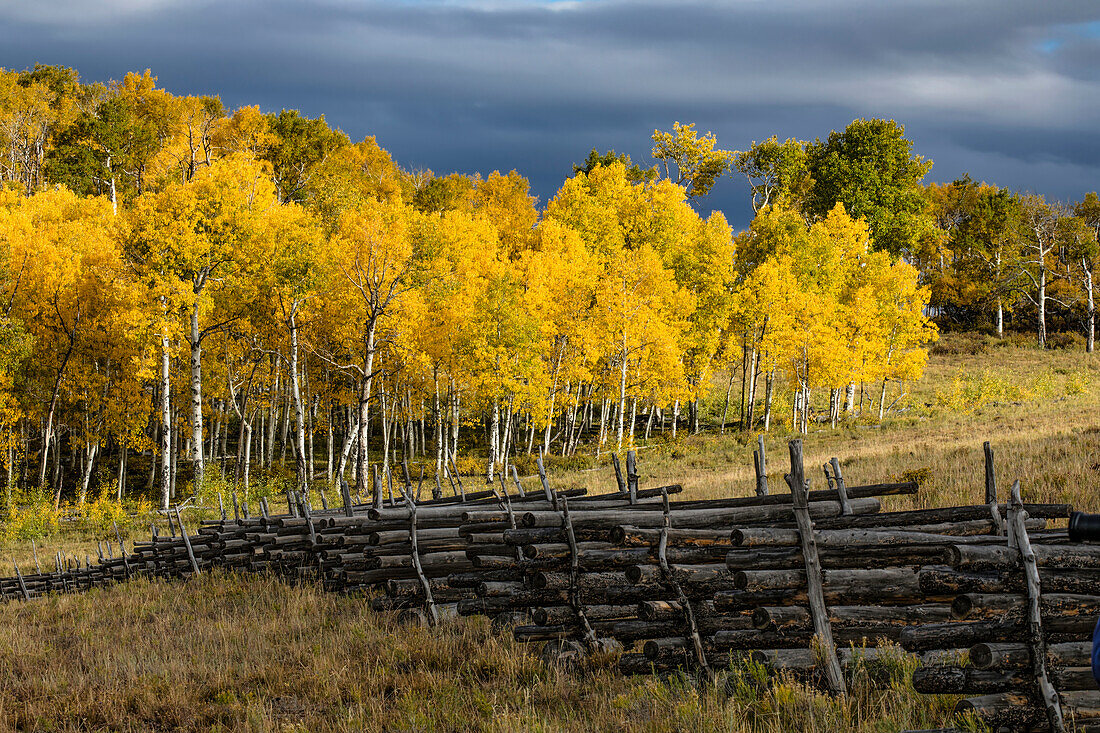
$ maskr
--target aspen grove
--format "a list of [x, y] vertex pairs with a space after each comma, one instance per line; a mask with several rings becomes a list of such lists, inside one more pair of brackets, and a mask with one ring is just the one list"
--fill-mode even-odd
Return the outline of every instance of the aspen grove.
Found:
[[788, 428], [805, 432], [812, 420], [836, 424], [847, 413], [884, 414], [922, 370], [935, 328], [925, 315], [931, 294], [909, 256], [876, 246], [872, 228], [838, 201], [811, 217], [795, 196], [769, 193], [748, 230], [735, 236], [721, 212], [701, 217], [692, 204], [735, 160], [687, 124], [654, 136], [664, 168], [642, 171], [621, 155], [578, 168], [541, 211], [521, 174], [461, 175], [401, 170], [372, 137], [359, 142], [295, 112], [264, 114], [252, 106], [228, 112], [216, 97], [180, 97], [158, 88], [148, 71], [109, 86], [81, 84], [72, 70], [38, 66], [33, 72], [0, 72], [0, 329], [0, 440], [8, 492], [47, 490], [54, 504], [83, 504], [93, 492], [150, 496], [164, 508], [217, 472], [246, 490], [254, 474], [289, 460], [298, 484], [346, 479], [365, 494], [372, 466], [388, 471], [408, 460], [445, 475], [460, 450], [478, 455], [479, 471], [490, 481], [521, 454], [620, 450], [661, 433]]

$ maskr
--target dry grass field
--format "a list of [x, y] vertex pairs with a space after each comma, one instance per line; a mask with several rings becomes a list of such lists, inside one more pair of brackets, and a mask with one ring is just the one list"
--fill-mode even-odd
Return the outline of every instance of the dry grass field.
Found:
[[399, 625], [371, 611], [361, 600], [263, 579], [208, 575], [183, 584], [138, 581], [124, 587], [7, 606], [0, 622], [0, 728], [7, 730], [64, 731], [88, 730], [287, 731], [758, 731], [885, 731], [944, 724], [951, 699], [933, 705], [913, 693], [906, 680], [911, 664], [901, 656], [876, 674], [888, 676], [889, 687], [871, 692], [861, 674], [850, 699], [841, 703], [792, 684], [762, 685], [751, 669], [732, 671], [716, 684], [619, 676], [612, 658], [594, 659], [571, 671], [544, 665], [534, 649], [521, 647], [483, 619], [471, 619], [432, 630]]
[[[845, 701], [832, 700], [786, 680], [763, 685], [757, 669], [734, 669], [715, 683], [620, 677], [613, 658], [594, 658], [571, 670], [543, 664], [535, 648], [522, 647], [483, 619], [466, 619], [435, 630], [404, 626], [371, 611], [363, 600], [257, 578], [207, 575], [182, 584], [141, 581], [88, 594], [4, 605], [0, 626], [0, 730], [509, 731], [855, 731], [880, 733], [948, 725], [952, 699], [931, 700], [914, 694], [907, 678], [914, 662], [901, 654], [882, 668], [857, 674], [853, 695]], [[946, 336], [931, 358], [926, 374], [881, 426], [857, 418], [836, 430], [814, 425], [805, 440], [808, 474], [821, 486], [819, 464], [838, 455], [849, 484], [877, 482], [906, 475], [920, 477], [921, 496], [890, 500], [889, 509], [979, 502], [983, 492], [982, 441], [993, 442], [1002, 492], [1018, 477], [1027, 501], [1067, 501], [1082, 509], [1100, 510], [1100, 362], [1077, 351], [1041, 352], [967, 336]], [[753, 436], [735, 434], [655, 439], [638, 453], [642, 485], [683, 484], [687, 498], [751, 494]], [[603, 461], [596, 469], [555, 472], [555, 483], [611, 491], [614, 476]], [[767, 437], [770, 483], [779, 492], [787, 465], [787, 432], [781, 424]], [[49, 542], [81, 554], [96, 551], [85, 535], [63, 534]], [[27, 542], [3, 546], [3, 559], [31, 562]], [[888, 684], [872, 689], [868, 676]]]

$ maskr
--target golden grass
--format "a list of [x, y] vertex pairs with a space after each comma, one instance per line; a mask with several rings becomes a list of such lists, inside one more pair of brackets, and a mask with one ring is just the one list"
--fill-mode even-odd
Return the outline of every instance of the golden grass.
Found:
[[930, 702], [914, 694], [905, 679], [908, 662], [898, 657], [890, 688], [876, 692], [859, 683], [848, 701], [833, 700], [793, 683], [762, 687], [749, 669], [712, 684], [620, 677], [611, 658], [591, 660], [572, 670], [544, 665], [535, 648], [518, 645], [483, 619], [460, 620], [433, 630], [400, 625], [371, 611], [362, 599], [328, 594], [309, 586], [296, 587], [264, 578], [206, 575], [181, 584], [138, 581], [125, 586], [7, 606], [0, 622], [0, 725], [4, 730], [495, 731], [789, 731], [885, 731], [945, 724], [951, 701]]

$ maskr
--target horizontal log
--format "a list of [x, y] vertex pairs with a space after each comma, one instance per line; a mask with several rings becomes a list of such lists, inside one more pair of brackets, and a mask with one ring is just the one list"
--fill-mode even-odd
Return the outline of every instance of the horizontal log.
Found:
[[[990, 618], [1013, 615], [1022, 618], [1027, 612], [1027, 598], [1021, 594], [962, 594], [954, 599], [951, 607], [954, 618], [961, 620], [975, 618]], [[1040, 598], [1040, 608], [1044, 617], [1051, 616], [1064, 617], [1086, 615], [1095, 617], [1100, 614], [1100, 596], [1045, 593]]]
[[[978, 643], [969, 649], [968, 657], [972, 665], [979, 669], [1013, 669], [1031, 667], [1031, 649], [1026, 643]], [[1088, 640], [1047, 645], [1047, 662], [1053, 666], [1070, 667], [1090, 665], [1092, 645]]]
[[[673, 525], [679, 529], [690, 528], [711, 528], [750, 523], [759, 523], [791, 518], [793, 509], [788, 505], [767, 505], [741, 508], [695, 509], [672, 511]], [[599, 511], [571, 510], [571, 520], [575, 527], [611, 529], [621, 524], [645, 528], [654, 528], [663, 526], [664, 521], [662, 513], [627, 509]], [[561, 524], [561, 516], [558, 512], [528, 511], [522, 514], [522, 526], [527, 527], [555, 527]], [[841, 512], [839, 503], [830, 501], [812, 502], [809, 506], [812, 519], [838, 516]], [[877, 499], [868, 498], [851, 500], [850, 505], [856, 514], [868, 514], [880, 511], [880, 505]]]
[[[571, 606], [561, 605], [559, 606], [545, 606], [532, 609], [531, 616], [536, 625], [548, 626], [577, 623], [577, 614]], [[584, 610], [586, 617], [599, 620], [614, 619], [619, 620], [633, 617], [636, 612], [636, 605], [585, 605]]]
[[[980, 643], [997, 642], [1023, 641], [1026, 634], [1026, 623], [1014, 620], [977, 620], [924, 625], [905, 628], [898, 637], [899, 642], [906, 650], [915, 651], [948, 648], [968, 648]], [[1057, 617], [1043, 618], [1043, 630], [1051, 643], [1076, 640], [1092, 631], [1097, 619], [1079, 616]]]
[[[680, 529], [672, 528], [667, 531], [667, 542], [670, 547], [688, 546], [729, 545], [729, 533], [721, 529]], [[615, 544], [634, 547], [639, 546], [652, 546], [659, 542], [662, 530], [658, 528], [642, 528], [626, 525], [619, 525], [610, 529], [607, 533], [609, 541]]]
[[[778, 648], [809, 647], [814, 636], [812, 630], [802, 631], [798, 630], [786, 632], [774, 631], [762, 631], [755, 629], [740, 631], [718, 631], [711, 638], [710, 642], [718, 650], [748, 650], [764, 648]], [[922, 627], [909, 627], [886, 624], [856, 628], [838, 628], [833, 631], [834, 641], [843, 644], [874, 645], [881, 639], [897, 641], [903, 631]]]
[[[595, 573], [581, 573], [578, 577], [577, 587], [583, 592], [595, 590], [606, 586], [623, 585], [629, 584], [630, 580], [625, 572], [597, 572]], [[535, 589], [547, 589], [564, 590], [570, 588], [570, 575], [566, 572], [561, 572], [540, 570], [529, 573], [526, 581], [529, 586]]]
[[[847, 516], [824, 519], [815, 523], [816, 530], [870, 528], [885, 526], [899, 527], [903, 526], [948, 523], [989, 519], [991, 510], [986, 504], [976, 506], [951, 507], [895, 512], [884, 512], [868, 516]], [[1032, 519], [1062, 519], [1067, 518], [1072, 508], [1070, 504], [1025, 504], [1024, 508]], [[1002, 517], [1008, 509], [1003, 503], [999, 508]]]
[[[827, 569], [822, 572], [823, 587], [826, 592], [854, 594], [865, 591], [893, 596], [920, 597], [923, 593], [919, 585], [919, 576], [914, 567], [903, 566], [877, 569]], [[752, 592], [771, 590], [794, 590], [806, 588], [805, 570], [786, 569], [782, 570], [742, 570], [733, 573], [734, 584], [737, 589]]]
[[[953, 694], [976, 695], [1032, 689], [1036, 683], [1032, 670], [1017, 669], [1005, 671], [999, 670], [984, 670], [973, 667], [943, 666], [923, 666], [914, 671], [912, 681], [915, 690], [923, 694]], [[1097, 685], [1089, 666], [1055, 668], [1050, 670], [1051, 683], [1060, 691], [1081, 690], [1095, 690]]]
[[[722, 499], [711, 499], [675, 502], [674, 507], [682, 509], [735, 508], [782, 505], [789, 506], [793, 503], [790, 493], [777, 493], [760, 496], [736, 497]], [[915, 482], [897, 482], [850, 486], [846, 487], [846, 496], [850, 499], [860, 499], [876, 497], [917, 494], [919, 485]], [[808, 491], [808, 502], [838, 502], [838, 492], [834, 489]]]
[[[890, 528], [818, 530], [813, 534], [818, 547], [847, 547], [855, 545], [869, 545], [874, 546], [915, 544], [1004, 543], [1004, 538], [987, 534], [995, 527], [992, 521], [983, 521], [960, 523], [969, 529], [976, 525], [988, 531], [984, 533], [968, 532], [958, 534], [944, 534], [926, 530], [932, 528], [948, 530], [954, 527], [950, 524], [932, 525], [919, 525], [920, 530], [916, 527], [898, 527]], [[734, 547], [775, 547], [800, 546], [800, 541], [797, 529], [771, 528], [736, 528], [730, 532], [729, 540]], [[1038, 529], [1045, 526], [1046, 520], [1029, 520], [1030, 529]]]
[[[930, 594], [995, 593], [1025, 592], [1025, 586], [1022, 572], [1018, 569], [1006, 570], [962, 571], [944, 566], [921, 567], [919, 580], [922, 590]], [[1100, 595], [1100, 570], [1066, 570], [1054, 568], [1039, 568], [1040, 584], [1044, 592]]]
[[[940, 544], [922, 544], [873, 547], [860, 547], [858, 553], [842, 546], [819, 548], [821, 566], [826, 569], [870, 569], [929, 564], [941, 564], [954, 558], [952, 546]], [[802, 568], [805, 564], [800, 547], [769, 547], [746, 549], [736, 548], [729, 551], [725, 557], [727, 566], [733, 571], [764, 569], [773, 570]]]
[[[827, 607], [829, 622], [836, 628], [876, 627], [884, 624], [907, 626], [923, 624], [948, 622], [952, 616], [951, 606], [947, 604], [927, 604], [892, 606], [852, 606], [832, 605]], [[753, 624], [756, 629], [807, 630], [813, 628], [809, 608], [801, 606], [762, 606], [755, 609], [752, 614]]]
[[[1077, 544], [1045, 545], [1037, 543], [1032, 545], [1037, 565], [1041, 568], [1054, 568], [1072, 570], [1100, 570], [1100, 546]], [[1019, 553], [1015, 549], [1004, 546], [980, 546], [954, 545], [952, 560], [946, 564], [960, 570], [1011, 569], [1019, 566]]]

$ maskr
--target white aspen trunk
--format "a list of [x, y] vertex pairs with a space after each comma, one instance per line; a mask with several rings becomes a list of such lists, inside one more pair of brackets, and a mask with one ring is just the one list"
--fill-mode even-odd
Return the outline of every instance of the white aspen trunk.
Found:
[[229, 426], [229, 416], [225, 409], [225, 401], [222, 402], [222, 412], [223, 416], [222, 425], [220, 436], [219, 454], [221, 473], [224, 477], [224, 471], [225, 461], [227, 454], [227, 446]]
[[799, 427], [800, 402], [802, 395], [802, 388], [800, 382], [798, 388], [796, 389], [792, 398], [792, 417], [791, 428], [792, 432], [797, 431]]
[[369, 484], [367, 447], [368, 442], [369, 399], [370, 378], [364, 377], [361, 383], [358, 407], [356, 450], [355, 470], [356, 486], [356, 492], [361, 496], [371, 496], [371, 488]]
[[93, 470], [95, 459], [99, 449], [99, 445], [97, 441], [87, 446], [86, 451], [87, 452], [85, 469], [83, 473], [79, 502], [80, 506], [85, 504], [88, 491]]
[[113, 214], [117, 215], [118, 204], [117, 203], [117, 197], [116, 178], [112, 166], [112, 157], [109, 153], [106, 158], [106, 166], [109, 177], [109, 182], [110, 198], [112, 206]]
[[168, 333], [166, 329], [162, 334], [161, 373], [160, 377], [162, 437], [161, 444], [161, 468], [162, 510], [167, 511], [169, 506], [172, 486], [172, 449], [171, 438], [172, 434], [171, 425], [172, 420], [170, 396], [170, 346]]
[[274, 461], [275, 438], [278, 421], [279, 399], [281, 392], [281, 363], [276, 356], [272, 356], [273, 368], [273, 380], [270, 386], [270, 396], [271, 396], [266, 428], [265, 450], [262, 457], [265, 466], [270, 468]]
[[1086, 328], [1087, 332], [1086, 349], [1086, 353], [1093, 353], [1095, 342], [1095, 307], [1094, 292], [1092, 272], [1087, 261], [1083, 259], [1082, 264], [1084, 275], [1084, 279], [1087, 297], [1087, 317]]
[[674, 402], [673, 406], [671, 424], [671, 429], [672, 437], [676, 438], [677, 433], [678, 421], [680, 413], [680, 400], [677, 398]]
[[356, 490], [359, 495], [370, 496], [371, 492], [367, 467], [368, 463], [369, 398], [371, 392], [373, 364], [375, 353], [375, 342], [376, 324], [373, 320], [368, 326], [367, 341], [367, 348], [359, 401], [358, 438], [358, 448], [356, 462]]
[[348, 427], [341, 450], [336, 472], [336, 477], [338, 481], [343, 480], [351, 450], [358, 444], [358, 410], [354, 414], [354, 423], [352, 420], [353, 415], [349, 412], [348, 416]]
[[216, 448], [216, 443], [220, 427], [220, 410], [218, 404], [218, 400], [212, 400], [212, 407], [214, 423], [209, 433], [209, 442], [207, 448], [207, 459], [211, 462], [217, 461]]
[[126, 477], [128, 458], [128, 446], [124, 444], [120, 450], [119, 467], [117, 481], [117, 499], [120, 503], [126, 491]]
[[500, 454], [501, 466], [501, 472], [506, 477], [508, 476], [509, 456], [509, 449], [513, 436], [513, 404], [514, 396], [510, 395], [508, 400], [503, 427], [503, 435], [501, 441], [501, 450]]
[[486, 469], [486, 480], [488, 484], [492, 485], [495, 475], [495, 466], [499, 456], [500, 407], [498, 400], [494, 398], [492, 401], [492, 407], [489, 434], [488, 447], [488, 457]]
[[204, 470], [203, 431], [202, 398], [201, 355], [198, 303], [197, 300], [191, 310], [190, 327], [190, 389], [191, 397], [192, 457], [194, 468], [194, 484], [196, 492], [202, 489]]
[[452, 390], [453, 396], [451, 401], [452, 409], [451, 436], [452, 440], [451, 453], [452, 456], [457, 456], [457, 452], [460, 434], [461, 414], [461, 395], [455, 391], [452, 382]]
[[755, 402], [759, 355], [755, 346], [751, 351], [748, 363], [749, 369], [748, 392], [746, 406], [746, 429], [751, 431], [755, 418]]
[[624, 430], [624, 424], [626, 401], [626, 393], [628, 366], [628, 354], [625, 331], [624, 331], [622, 356], [621, 360], [618, 409], [617, 440], [618, 451], [622, 449]]
[[381, 462], [382, 464], [382, 476], [384, 481], [389, 476], [390, 445], [390, 412], [387, 401], [385, 388], [384, 384], [379, 384], [379, 411], [383, 445]]
[[560, 347], [556, 358], [554, 372], [552, 376], [552, 383], [550, 391], [546, 416], [546, 424], [544, 432], [543, 451], [545, 454], [549, 454], [556, 396], [558, 375], [560, 370], [563, 349]]
[[1046, 314], [1046, 267], [1041, 264], [1040, 269], [1038, 300], [1038, 347], [1044, 350], [1047, 333], [1045, 316]]
[[849, 382], [845, 389], [845, 413], [852, 413], [854, 405], [855, 387], [854, 382]]
[[438, 376], [438, 368], [433, 369], [434, 395], [433, 409], [436, 420], [436, 476], [443, 476], [443, 436], [444, 420], [440, 396]]
[[[70, 337], [68, 348], [58, 369], [49, 405], [45, 427], [39, 482], [39, 487], [44, 487], [46, 481], [47, 463], [49, 451], [49, 446], [55, 435], [54, 423], [63, 375], [73, 350], [73, 341]], [[55, 496], [55, 510], [60, 504], [60, 493]]]
[[284, 465], [287, 448], [289, 444], [288, 438], [290, 431], [292, 406], [293, 408], [292, 400], [289, 394], [289, 387], [287, 387], [288, 394], [286, 399], [283, 404], [283, 412], [280, 421], [280, 466]]
[[[1004, 334], [1003, 326], [1004, 318], [1003, 300], [998, 294], [997, 302], [996, 325], [996, 334], [998, 338], [1003, 338]], [[995, 286], [1000, 288], [1001, 268], [1001, 252], [997, 251], [994, 261], [995, 263]]]
[[655, 407], [654, 405], [650, 405], [647, 418], [645, 433], [645, 440], [648, 442], [650, 438], [652, 426], [654, 421]]
[[252, 430], [250, 421], [244, 421], [244, 431], [243, 446], [238, 450], [243, 450], [243, 493], [247, 496], [250, 484], [250, 462], [252, 438]]
[[293, 306], [289, 318], [290, 342], [290, 364], [291, 388], [295, 419], [295, 433], [297, 461], [297, 472], [298, 486], [301, 491], [307, 491], [309, 486], [305, 434], [305, 418], [302, 401], [300, 380], [298, 370], [298, 330], [295, 311]]
[[333, 463], [334, 459], [334, 440], [333, 417], [333, 404], [327, 402], [326, 417], [327, 438], [326, 467], [326, 482], [331, 485], [333, 483], [334, 469]]
[[603, 444], [606, 438], [607, 421], [606, 417], [608, 401], [606, 397], [601, 399], [600, 414], [600, 425], [598, 433], [597, 450], [597, 460], [601, 453]]
[[885, 377], [882, 382], [879, 404], [878, 417], [880, 424], [884, 418], [885, 410], [885, 400], [887, 385], [887, 380]]
[[774, 368], [767, 373], [766, 380], [764, 415], [764, 423], [763, 427], [765, 433], [770, 430], [774, 385]]
[[[727, 420], [729, 407], [731, 399], [732, 390], [735, 373], [731, 368], [727, 387], [720, 425], [720, 435], [724, 434]], [[647, 427], [647, 439], [648, 437], [648, 425]]]
[[631, 397], [631, 407], [629, 429], [629, 445], [633, 446], [636, 443], [634, 439], [636, 422], [637, 401], [637, 397]]

